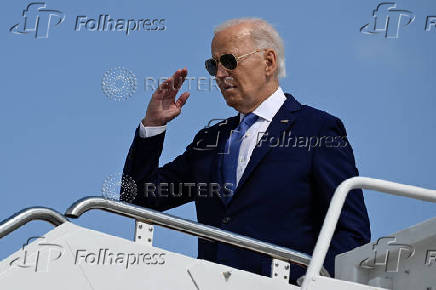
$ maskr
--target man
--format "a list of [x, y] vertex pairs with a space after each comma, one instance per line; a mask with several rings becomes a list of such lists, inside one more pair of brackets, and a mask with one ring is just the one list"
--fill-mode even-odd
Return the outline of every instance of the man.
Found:
[[[153, 93], [144, 118], [137, 129], [124, 168], [124, 174], [134, 179], [138, 187], [138, 196], [133, 200], [134, 204], [163, 211], [195, 200], [198, 222], [306, 253], [311, 255], [331, 198], [337, 186], [346, 179], [358, 175], [351, 147], [348, 143], [344, 126], [339, 119], [327, 113], [299, 103], [289, 94], [285, 94], [279, 86], [278, 78], [284, 75], [284, 51], [282, 41], [274, 28], [265, 21], [258, 19], [234, 19], [226, 22], [217, 28], [211, 45], [212, 59], [206, 60], [206, 67], [209, 73], [216, 77], [216, 81], [227, 104], [239, 112], [238, 116], [232, 117], [211, 127], [200, 130], [184, 153], [160, 168], [158, 164], [166, 131], [166, 124], [180, 114], [190, 94], [185, 91], [176, 101], [175, 97], [187, 74], [186, 68], [178, 70]], [[370, 230], [369, 221], [361, 190], [353, 190], [349, 195], [345, 204], [324, 265], [329, 272], [334, 276], [334, 258], [339, 253], [345, 252], [370, 241]], [[198, 239], [198, 258], [269, 276], [271, 272], [271, 259], [267, 256], [225, 244]], [[294, 283], [307, 270], [292, 264], [290, 282]]]

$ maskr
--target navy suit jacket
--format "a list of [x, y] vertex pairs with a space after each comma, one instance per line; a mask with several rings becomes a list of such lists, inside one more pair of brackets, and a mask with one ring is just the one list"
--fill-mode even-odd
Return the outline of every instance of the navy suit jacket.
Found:
[[[159, 168], [159, 159], [163, 146], [165, 132], [148, 138], [139, 138], [137, 127], [126, 161], [123, 173], [135, 180], [139, 192], [132, 203], [145, 207], [163, 211], [191, 201], [195, 201], [198, 222], [285, 247], [311, 255], [332, 196], [337, 186], [343, 181], [358, 174], [351, 146], [348, 142], [345, 128], [339, 119], [327, 113], [299, 103], [291, 94], [285, 94], [286, 100], [272, 120], [266, 132], [256, 146], [231, 200], [227, 207], [221, 198], [226, 192], [221, 179], [221, 160], [226, 140], [239, 123], [239, 116], [232, 117], [198, 132], [183, 154]], [[353, 190], [348, 195], [323, 266], [334, 276], [334, 258], [339, 253], [345, 252], [370, 241], [370, 225], [361, 190]], [[198, 258], [267, 276], [271, 275], [271, 260], [268, 256], [222, 243], [198, 239]], [[290, 283], [294, 283], [297, 278], [305, 274], [306, 269], [296, 265], [291, 265]], [[161, 191], [155, 190], [150, 184], [157, 186], [162, 183]]]

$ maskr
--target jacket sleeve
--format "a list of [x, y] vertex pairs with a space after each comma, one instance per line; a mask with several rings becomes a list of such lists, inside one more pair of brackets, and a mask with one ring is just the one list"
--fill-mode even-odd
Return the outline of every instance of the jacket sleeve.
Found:
[[[315, 184], [315, 189], [322, 219], [322, 222], [329, 207], [331, 199], [338, 185], [345, 180], [354, 176], [358, 176], [359, 172], [355, 165], [355, 161], [352, 148], [347, 139], [346, 131], [342, 122], [337, 117], [332, 117], [327, 119], [324, 123], [319, 136], [320, 143], [314, 152], [313, 161], [313, 168]], [[362, 190], [358, 189], [349, 192], [345, 202], [323, 266], [334, 276], [334, 270], [335, 256], [340, 253], [346, 252], [358, 246], [368, 243], [370, 240], [370, 224], [363, 196]]]
[[186, 147], [186, 151], [181, 155], [178, 156], [172, 161], [159, 168], [159, 158], [162, 152], [165, 135], [166, 131], [157, 135], [151, 137], [143, 138], [139, 137], [139, 126], [135, 132], [135, 136], [126, 159], [123, 171], [123, 176], [135, 182], [136, 188], [136, 195], [133, 200], [129, 199], [129, 192], [121, 185], [121, 196], [120, 200], [127, 201], [137, 205], [162, 211], [182, 205], [195, 199], [195, 193], [192, 187], [193, 179], [190, 160], [193, 153], [192, 147], [193, 147], [199, 134], [197, 134], [192, 143]]

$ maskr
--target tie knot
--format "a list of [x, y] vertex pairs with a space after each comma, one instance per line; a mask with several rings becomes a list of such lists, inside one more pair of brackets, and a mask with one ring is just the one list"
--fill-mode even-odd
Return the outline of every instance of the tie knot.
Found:
[[253, 113], [246, 114], [243, 118], [241, 123], [245, 123], [243, 124], [248, 128], [255, 123], [258, 117], [258, 116]]

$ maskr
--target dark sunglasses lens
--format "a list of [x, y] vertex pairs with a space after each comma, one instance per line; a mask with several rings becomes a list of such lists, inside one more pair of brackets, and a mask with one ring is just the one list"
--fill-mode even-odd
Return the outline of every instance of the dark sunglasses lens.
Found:
[[217, 72], [217, 65], [215, 60], [213, 59], [209, 59], [205, 61], [205, 66], [207, 70], [211, 76], [215, 76]]
[[220, 61], [225, 68], [231, 70], [235, 69], [237, 66], [237, 61], [235, 57], [231, 54], [225, 54], [220, 57]]

